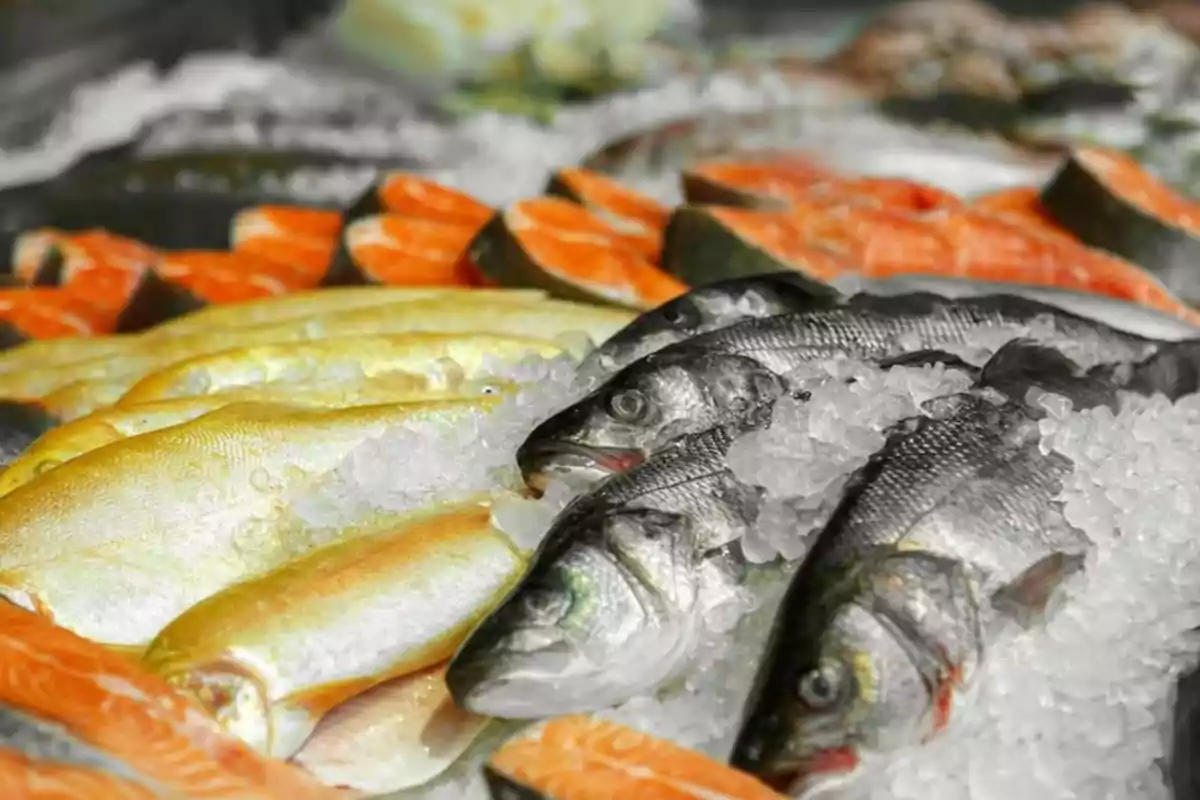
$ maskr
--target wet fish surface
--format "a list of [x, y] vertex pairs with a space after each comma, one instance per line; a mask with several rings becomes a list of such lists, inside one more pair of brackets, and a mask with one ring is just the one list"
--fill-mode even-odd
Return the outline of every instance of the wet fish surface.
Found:
[[529, 486], [542, 489], [552, 476], [588, 481], [628, 467], [681, 435], [702, 430], [788, 391], [787, 375], [805, 364], [844, 357], [883, 364], [889, 359], [926, 350], [968, 347], [985, 335], [1026, 335], [1040, 320], [1051, 323], [1055, 338], [1078, 342], [1103, 353], [1105, 363], [1137, 362], [1156, 352], [1162, 344], [1024, 297], [1000, 295], [951, 299], [925, 292], [883, 297], [858, 293], [838, 305], [744, 321], [678, 342], [628, 365], [584, 398], [537, 426], [518, 451], [517, 460]]
[[777, 617], [732, 754], [732, 764], [797, 795], [851, 781], [888, 752], [945, 730], [968, 694], [999, 629], [1006, 624], [1033, 625], [1052, 608], [1059, 585], [1083, 567], [1090, 541], [1064, 519], [1055, 498], [1073, 466], [1067, 457], [1040, 452], [1038, 422], [1045, 412], [1025, 399], [1031, 389], [1067, 396], [1076, 409], [1116, 403], [1118, 386], [1106, 369], [1082, 370], [1058, 351], [1020, 339], [998, 349], [971, 391], [927, 401], [920, 416], [897, 423], [883, 448], [853, 476], [840, 503], [791, 583]]
[[447, 671], [447, 682], [458, 705], [474, 712], [508, 718], [534, 718], [599, 709], [619, 703], [668, 679], [686, 662], [703, 622], [704, 594], [717, 586], [737, 584], [744, 566], [737, 543], [757, 518], [760, 489], [738, 481], [726, 464], [726, 453], [740, 435], [770, 423], [770, 407], [762, 407], [745, 417], [681, 439], [675, 445], [626, 472], [614, 475], [568, 505], [554, 521], [523, 580], [462, 645]]

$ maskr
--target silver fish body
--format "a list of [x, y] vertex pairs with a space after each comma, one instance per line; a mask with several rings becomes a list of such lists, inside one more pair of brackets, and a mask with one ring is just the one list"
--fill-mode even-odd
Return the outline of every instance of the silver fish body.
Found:
[[[1072, 465], [1065, 457], [1040, 452], [1038, 422], [1042, 412], [1019, 399], [1044, 376], [1078, 406], [1115, 398], [1116, 387], [1100, 375], [1074, 371], [1075, 385], [1041, 348], [1018, 341], [997, 352], [1026, 383], [1022, 384], [1000, 363], [986, 365], [976, 390], [928, 401], [921, 416], [899, 423], [883, 448], [851, 480], [841, 502], [792, 581], [780, 610], [731, 755], [733, 764], [799, 795], [850, 780], [876, 757], [944, 730], [971, 686], [999, 627], [1013, 620], [1027, 626], [1047, 609], [1063, 580], [1083, 566], [1090, 542], [1066, 522], [1055, 499]], [[989, 378], [1000, 381], [1016, 398], [988, 386]]]
[[1154, 352], [1159, 343], [1027, 298], [1008, 295], [947, 298], [925, 292], [885, 297], [858, 293], [839, 307], [748, 321], [692, 339], [661, 352], [668, 355], [676, 347], [699, 352], [714, 351], [750, 357], [780, 375], [811, 361], [842, 357], [872, 361], [918, 349], [968, 345], [983, 333], [1013, 331], [1013, 338], [1023, 335], [1024, 329], [1042, 319], [1053, 322], [1056, 335], [1064, 339], [1099, 339], [1106, 351], [1106, 361], [1138, 361]]
[[661, 685], [687, 663], [701, 627], [706, 591], [734, 586], [741, 576], [740, 551], [735, 544], [758, 517], [759, 489], [737, 481], [726, 465], [727, 450], [741, 433], [770, 419], [769, 413], [763, 413], [686, 438], [626, 473], [615, 475], [569, 505], [554, 522], [524, 579], [463, 644], [449, 666], [446, 680], [458, 705], [473, 712], [504, 718], [535, 718], [590, 711], [614, 705]]
[[836, 304], [843, 298], [835, 289], [792, 271], [716, 282], [698, 288], [641, 315], [594, 350], [581, 363], [578, 370], [579, 379], [585, 382], [598, 380], [657, 350], [699, 334], [722, 328], [741, 321]]
[[[540, 489], [554, 476], [588, 482], [629, 467], [681, 435], [702, 430], [790, 391], [785, 376], [807, 363], [839, 358], [852, 358], [886, 365], [890, 361], [937, 348], [966, 347], [985, 334], [1021, 336], [1040, 320], [1053, 321], [1054, 336], [1102, 347], [1108, 362], [1136, 362], [1155, 352], [1159, 342], [1114, 328], [1031, 299], [1005, 295], [949, 299], [926, 292], [884, 297], [858, 294], [839, 304], [742, 322], [676, 343], [630, 364], [578, 402], [537, 426], [518, 451], [517, 461], [529, 486]], [[957, 367], [952, 354], [938, 357]]]

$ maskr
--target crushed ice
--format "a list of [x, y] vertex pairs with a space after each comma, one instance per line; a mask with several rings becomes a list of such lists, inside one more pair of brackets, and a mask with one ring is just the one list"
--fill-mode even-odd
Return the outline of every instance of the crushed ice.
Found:
[[866, 796], [890, 800], [967, 797], [983, 800], [1017, 797], [1147, 799], [1171, 797], [1160, 764], [1168, 758], [1170, 700], [1176, 678], [1194, 664], [1200, 651], [1200, 640], [1191, 632], [1200, 625], [1200, 544], [1193, 517], [1200, 506], [1200, 475], [1194, 464], [1200, 449], [1200, 395], [1171, 403], [1162, 397], [1124, 396], [1119, 414], [1105, 407], [1076, 412], [1061, 398], [1046, 395], [1037, 400], [1049, 414], [1040, 424], [1043, 449], [1067, 455], [1077, 466], [1060, 493], [1066, 519], [1087, 533], [1095, 545], [1084, 574], [1068, 585], [1066, 600], [1045, 627], [1011, 634], [992, 646], [976, 697], [947, 735], [897, 755]]
[[792, 386], [810, 394], [808, 401], [785, 398], [776, 403], [769, 428], [749, 433], [735, 442], [728, 456], [729, 467], [740, 481], [762, 487], [766, 493], [758, 523], [742, 543], [749, 561], [760, 564], [780, 555], [791, 561], [804, 555], [809, 533], [818, 528], [839, 496], [847, 477], [884, 444], [886, 427], [919, 413], [921, 402], [968, 389], [972, 379], [965, 373], [939, 364], [920, 368], [898, 367], [886, 371], [860, 362], [845, 360], [807, 365], [789, 376]]
[[[532, 355], [515, 363], [486, 360], [482, 373], [517, 385], [517, 392], [503, 397], [495, 408], [449, 425], [430, 421], [396, 427], [364, 443], [351, 452], [334, 471], [289, 499], [289, 513], [315, 541], [298, 541], [297, 547], [319, 546], [322, 537], [335, 536], [337, 530], [375, 512], [406, 512], [437, 502], [486, 492], [519, 491], [523, 485], [512, 454], [536, 424], [572, 401], [573, 360], [565, 356], [545, 359]], [[547, 513], [534, 503], [522, 512], [516, 499], [496, 510], [500, 527], [521, 545], [535, 546]]]

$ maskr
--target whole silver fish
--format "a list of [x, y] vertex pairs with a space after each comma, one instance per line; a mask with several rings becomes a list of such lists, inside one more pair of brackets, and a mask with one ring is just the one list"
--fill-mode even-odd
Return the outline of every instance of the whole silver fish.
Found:
[[757, 519], [760, 489], [737, 481], [725, 463], [729, 447], [742, 433], [770, 423], [770, 408], [761, 408], [740, 421], [685, 438], [628, 472], [613, 476], [563, 510], [547, 534], [525, 578], [464, 643], [448, 667], [447, 683], [458, 706], [477, 713], [504, 718], [537, 718], [606, 708], [659, 686], [686, 663], [702, 625], [702, 593], [716, 581], [736, 584], [743, 564], [736, 544]]
[[580, 401], [537, 426], [517, 452], [517, 460], [529, 486], [541, 489], [553, 475], [586, 482], [629, 467], [680, 435], [700, 431], [789, 390], [784, 375], [809, 362], [845, 357], [878, 363], [923, 350], [967, 345], [985, 334], [1021, 335], [1039, 319], [1053, 320], [1056, 337], [1101, 343], [1110, 362], [1136, 362], [1155, 352], [1159, 343], [1027, 298], [1004, 295], [950, 299], [925, 292], [885, 297], [858, 294], [840, 304], [742, 322], [678, 342], [630, 364]]
[[976, 390], [929, 401], [922, 416], [899, 423], [885, 445], [851, 480], [840, 504], [793, 579], [781, 607], [732, 752], [732, 764], [760, 776], [782, 790], [801, 794], [850, 780], [881, 755], [944, 730], [972, 683], [1000, 626], [1011, 620], [1027, 626], [1045, 612], [1062, 582], [1082, 567], [1090, 543], [1084, 533], [1067, 524], [1055, 499], [1072, 465], [1068, 458], [1039, 451], [1038, 419], [1045, 413], [1023, 401], [1031, 387], [1066, 395], [1078, 408], [1115, 403], [1117, 387], [1102, 370], [1084, 373], [1059, 353], [1026, 341], [1003, 346], [984, 368]]
[[765, 317], [835, 304], [844, 299], [840, 293], [828, 285], [809, 279], [794, 270], [765, 275], [720, 281], [697, 288], [641, 315], [590, 353], [579, 366], [578, 374], [581, 381], [592, 381], [606, 376], [642, 357], [677, 342], [748, 319]]

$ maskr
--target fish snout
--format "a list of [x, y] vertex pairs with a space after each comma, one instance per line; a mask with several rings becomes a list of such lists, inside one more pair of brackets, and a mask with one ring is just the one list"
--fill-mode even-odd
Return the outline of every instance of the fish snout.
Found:
[[573, 484], [588, 485], [615, 473], [624, 471], [642, 462], [645, 457], [643, 451], [623, 448], [595, 447], [558, 440], [535, 440], [531, 437], [517, 449], [516, 460], [526, 485], [538, 492], [544, 491], [552, 480], [557, 479]]

